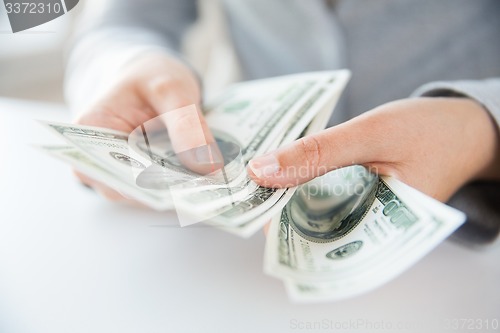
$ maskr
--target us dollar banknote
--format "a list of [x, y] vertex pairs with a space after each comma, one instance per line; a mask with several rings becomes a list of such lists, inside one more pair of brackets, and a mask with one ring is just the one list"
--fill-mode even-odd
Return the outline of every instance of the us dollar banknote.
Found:
[[43, 124], [65, 141], [63, 145], [39, 147], [45, 152], [70, 164], [73, 168], [135, 200], [156, 210], [176, 210], [180, 225], [201, 222], [239, 236], [247, 237], [258, 231], [267, 221], [272, 221], [267, 236], [264, 263], [265, 272], [282, 280], [291, 299], [300, 302], [313, 302], [338, 300], [371, 290], [391, 280], [421, 258], [464, 222], [464, 214], [427, 196], [391, 177], [381, 177], [361, 166], [352, 166], [330, 172], [299, 187], [273, 189], [260, 187], [247, 176], [246, 167], [249, 160], [302, 137], [324, 129], [350, 76], [347, 70], [327, 72], [307, 73], [235, 84], [204, 106], [205, 117], [223, 157], [223, 167], [208, 174], [199, 174], [186, 167], [171, 143], [162, 115], [143, 124], [129, 134], [104, 128], [49, 122]]
[[61, 145], [57, 146], [43, 146], [37, 147], [42, 151], [71, 165], [76, 170], [104, 184], [106, 184], [128, 198], [135, 200], [143, 205], [148, 206], [156, 210], [169, 210], [174, 208], [169, 191], [154, 191], [138, 188], [131, 177], [124, 177], [114, 170], [105, 164], [101, 163], [94, 158], [75, 146]]
[[283, 280], [290, 296], [293, 300], [306, 302], [339, 300], [364, 292], [379, 286], [400, 274], [428, 252], [465, 221], [464, 214], [430, 198], [391, 177], [377, 177], [361, 166], [353, 166], [329, 173], [300, 187], [288, 202], [280, 214], [273, 219], [266, 243], [265, 260], [265, 272]]
[[[159, 127], [146, 123], [141, 125], [137, 135], [100, 128], [48, 122], [44, 124], [74, 148], [71, 154], [68, 147], [46, 147], [45, 150], [81, 169], [112, 187], [123, 189], [125, 183], [128, 195], [155, 209], [170, 209], [174, 206], [186, 216], [203, 221], [239, 235], [248, 236], [257, 230], [278, 211], [282, 208], [293, 189], [276, 190], [259, 187], [246, 175], [246, 165], [253, 156], [264, 153], [296, 139], [300, 136], [318, 131], [324, 128], [350, 76], [348, 70], [308, 73], [241, 83], [228, 88], [223, 94], [204, 107], [207, 123], [220, 143], [232, 143], [240, 149], [223, 169], [233, 177], [205, 177], [191, 171], [182, 164], [163, 133], [143, 133], [145, 129]], [[110, 181], [106, 181], [106, 173]]]

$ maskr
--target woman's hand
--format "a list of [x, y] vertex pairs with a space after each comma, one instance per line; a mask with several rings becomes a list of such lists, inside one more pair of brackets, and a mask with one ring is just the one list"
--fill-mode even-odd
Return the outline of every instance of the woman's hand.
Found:
[[289, 187], [303, 183], [334, 169], [355, 164], [360, 164], [379, 174], [393, 176], [407, 184], [441, 201], [445, 201], [464, 184], [475, 179], [500, 178], [500, 147], [498, 133], [498, 127], [484, 108], [473, 100], [465, 98], [416, 98], [401, 100], [385, 104], [349, 121], [316, 134], [305, 137], [274, 152], [255, 158], [249, 162], [248, 174], [259, 184], [267, 187]]
[[[122, 131], [128, 133], [147, 121], [157, 116], [182, 107], [194, 104], [199, 106], [201, 101], [201, 94], [198, 80], [190, 69], [179, 61], [164, 54], [156, 53], [148, 53], [133, 61], [124, 68], [122, 77], [118, 78], [112, 88], [108, 91], [86, 112], [77, 119], [77, 124], [104, 127]], [[215, 141], [198, 107], [196, 112], [174, 112], [165, 118], [170, 138], [176, 152], [183, 151], [209, 144]], [[82, 182], [92, 187], [111, 200], [124, 200], [121, 194], [83, 175], [76, 173]], [[192, 165], [193, 171], [197, 171], [196, 165]]]

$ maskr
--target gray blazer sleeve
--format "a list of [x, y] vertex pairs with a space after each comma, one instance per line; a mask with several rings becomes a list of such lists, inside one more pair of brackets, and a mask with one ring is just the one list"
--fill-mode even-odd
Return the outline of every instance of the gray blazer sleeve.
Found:
[[[448, 203], [452, 206], [461, 210], [467, 214], [467, 222], [455, 232], [452, 238], [457, 241], [468, 245], [477, 246], [486, 245], [494, 243], [499, 244], [500, 224], [500, 182], [474, 182], [466, 185], [462, 188], [452, 197]], [[458, 96], [472, 98], [484, 106], [489, 112], [496, 123], [498, 128], [500, 128], [500, 78], [485, 79], [487, 80], [471, 81], [432, 82], [422, 86], [416, 90], [413, 96], [424, 96], [435, 97]]]
[[490, 79], [475, 81], [474, 80], [468, 81], [434, 82], [423, 85], [414, 92], [414, 96], [444, 97], [459, 96], [467, 97], [475, 100], [484, 106], [488, 110], [492, 117], [496, 122], [498, 127], [500, 124], [500, 78], [492, 78]]
[[183, 36], [187, 30], [197, 19], [197, 0], [112, 0], [105, 2], [98, 0], [89, 0], [77, 27], [68, 56], [65, 84], [65, 93], [68, 104], [72, 110], [84, 110], [116, 77], [123, 65], [139, 54], [150, 51], [165, 52], [181, 57], [180, 49]]

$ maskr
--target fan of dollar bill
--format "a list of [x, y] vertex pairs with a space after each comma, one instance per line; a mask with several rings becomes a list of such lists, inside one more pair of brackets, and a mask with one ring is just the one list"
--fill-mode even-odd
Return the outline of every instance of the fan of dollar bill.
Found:
[[263, 265], [266, 273], [282, 279], [291, 298], [297, 301], [315, 301], [338, 300], [370, 290], [388, 281], [416, 262], [462, 224], [465, 219], [464, 214], [430, 198], [391, 177], [380, 177], [361, 166], [353, 166], [333, 171], [302, 186], [284, 189], [261, 188], [247, 176], [246, 167], [249, 160], [297, 139], [325, 128], [350, 76], [349, 70], [339, 70], [298, 74], [235, 84], [204, 106], [205, 117], [224, 158], [224, 167], [208, 175], [200, 175], [185, 167], [173, 150], [167, 134], [157, 125], [161, 118], [140, 126], [130, 134], [102, 128], [48, 122], [42, 123], [65, 140], [65, 145], [39, 147], [44, 151], [66, 162], [79, 171], [156, 210], [176, 210], [181, 226], [202, 222], [243, 237], [249, 237], [271, 220]]

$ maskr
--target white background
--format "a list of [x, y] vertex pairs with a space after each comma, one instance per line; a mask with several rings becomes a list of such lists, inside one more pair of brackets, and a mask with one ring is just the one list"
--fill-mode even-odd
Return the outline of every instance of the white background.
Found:
[[[447, 241], [401, 276], [373, 292], [337, 303], [302, 305], [289, 303], [281, 282], [263, 274], [262, 267], [265, 238], [261, 232], [247, 241], [220, 231], [198, 225], [186, 228], [178, 228], [175, 214], [154, 212], [110, 203], [78, 184], [68, 166], [34, 149], [30, 144], [54, 143], [54, 137], [37, 123], [35, 119], [68, 121], [68, 112], [61, 107], [23, 103], [0, 99], [0, 150], [2, 158], [0, 165], [0, 333], [147, 332], [379, 332], [390, 326], [394, 332], [445, 332], [446, 320], [474, 319], [486, 324], [485, 320], [499, 319], [500, 299], [500, 246], [477, 252]], [[319, 325], [313, 330], [304, 329], [309, 325]]]

